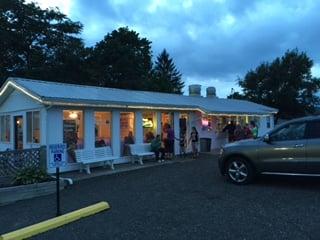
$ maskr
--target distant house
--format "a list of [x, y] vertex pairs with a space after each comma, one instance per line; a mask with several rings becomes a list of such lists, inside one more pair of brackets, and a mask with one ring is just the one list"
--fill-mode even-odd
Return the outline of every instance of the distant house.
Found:
[[[277, 110], [269, 107], [242, 100], [224, 99], [215, 97], [215, 88], [208, 88], [206, 97], [200, 96], [200, 85], [193, 85], [189, 87], [190, 92], [189, 96], [152, 92], [127, 90], [68, 84], [17, 78], [9, 78], [2, 87], [0, 91], [0, 150], [13, 149], [23, 149], [58, 143], [66, 143], [68, 147], [90, 149], [106, 145], [111, 147], [114, 155], [118, 157], [115, 163], [128, 162], [128, 152], [125, 147], [125, 142], [131, 131], [135, 143], [141, 143], [149, 141], [150, 136], [158, 134], [165, 135], [163, 128], [164, 124], [169, 124], [173, 127], [176, 138], [182, 130], [189, 137], [191, 127], [195, 126], [199, 132], [200, 142], [204, 140], [209, 141], [211, 150], [217, 148], [226, 140], [224, 135], [220, 134], [222, 129], [229, 121], [233, 120], [242, 124], [254, 120], [259, 125], [259, 135], [263, 134], [274, 126], [273, 117]], [[73, 170], [79, 167], [74, 158], [70, 155], [68, 159], [69, 165], [63, 169], [64, 171]], [[176, 141], [175, 148], [175, 154], [179, 153], [179, 145]]]

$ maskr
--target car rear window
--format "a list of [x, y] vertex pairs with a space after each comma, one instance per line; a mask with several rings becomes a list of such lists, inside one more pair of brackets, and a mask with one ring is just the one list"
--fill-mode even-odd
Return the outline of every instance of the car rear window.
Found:
[[320, 121], [311, 121], [313, 122], [308, 122], [307, 125], [306, 134], [307, 138], [312, 139], [316, 138], [320, 138]]

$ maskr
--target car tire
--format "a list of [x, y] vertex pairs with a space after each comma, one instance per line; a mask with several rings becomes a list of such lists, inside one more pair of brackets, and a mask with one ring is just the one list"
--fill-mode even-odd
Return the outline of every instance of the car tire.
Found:
[[251, 183], [254, 177], [254, 170], [251, 164], [245, 159], [241, 157], [233, 157], [227, 162], [226, 167], [226, 174], [228, 178], [228, 180], [232, 182], [233, 183], [241, 185], [242, 184], [246, 184]]

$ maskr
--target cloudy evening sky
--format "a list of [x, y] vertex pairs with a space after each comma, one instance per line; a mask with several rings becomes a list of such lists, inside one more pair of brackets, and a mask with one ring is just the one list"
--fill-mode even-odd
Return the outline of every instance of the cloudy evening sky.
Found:
[[203, 85], [203, 93], [206, 86], [216, 86], [218, 97], [226, 97], [230, 92], [232, 88], [239, 90], [236, 81], [237, 77], [243, 77], [247, 71], [254, 68], [264, 61], [272, 61], [275, 57], [282, 56], [287, 49], [297, 48], [301, 51], [305, 51], [314, 61], [313, 75], [320, 77], [320, 13], [320, 1], [316, 0], [196, 0], [174, 0], [170, 1], [162, 0], [72, 0], [38, 0], [39, 5], [44, 8], [56, 6], [71, 19], [83, 23], [84, 27], [82, 36], [87, 46], [91, 46], [102, 39], [108, 33], [120, 27], [127, 26], [152, 42], [153, 56], [157, 56], [165, 47], [173, 59], [178, 69], [183, 74], [183, 78], [187, 85], [197, 83]]

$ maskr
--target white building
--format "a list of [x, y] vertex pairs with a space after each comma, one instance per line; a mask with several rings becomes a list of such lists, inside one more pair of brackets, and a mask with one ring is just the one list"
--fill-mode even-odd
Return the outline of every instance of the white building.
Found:
[[[259, 125], [259, 135], [263, 134], [274, 126], [273, 117], [277, 110], [269, 107], [242, 100], [222, 99], [215, 97], [215, 88], [208, 88], [206, 97], [200, 97], [200, 85], [191, 85], [189, 96], [152, 92], [126, 90], [59, 83], [17, 78], [9, 78], [2, 87], [0, 91], [0, 150], [13, 149], [23, 149], [58, 143], [67, 143], [68, 147], [90, 149], [104, 145], [112, 146], [113, 154], [118, 157], [115, 163], [128, 162], [128, 152], [124, 142], [130, 131], [133, 133], [135, 143], [147, 142], [148, 134], [162, 134], [162, 126], [167, 123], [172, 126], [178, 139], [180, 131], [185, 131], [188, 137], [192, 126], [196, 127], [199, 133], [200, 141], [204, 138], [211, 139], [211, 149], [218, 148], [225, 140], [225, 135], [221, 133], [222, 128], [231, 120], [241, 123], [246, 123], [253, 119]], [[68, 157], [68, 165], [63, 171], [73, 170], [80, 168], [71, 152]], [[176, 141], [175, 148], [175, 154], [179, 153], [179, 145]]]

